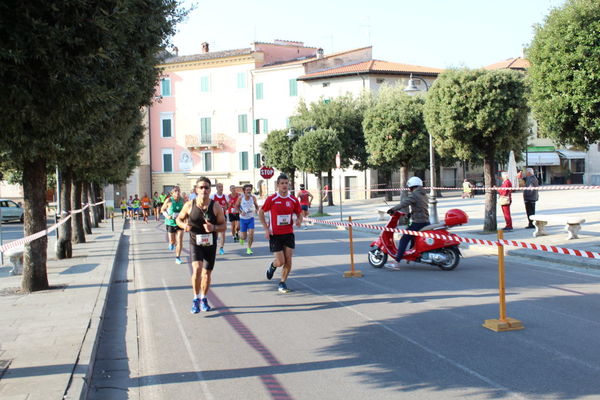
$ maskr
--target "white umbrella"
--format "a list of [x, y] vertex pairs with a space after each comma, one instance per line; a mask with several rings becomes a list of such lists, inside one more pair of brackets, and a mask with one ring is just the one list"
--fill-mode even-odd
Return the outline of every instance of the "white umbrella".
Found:
[[518, 187], [517, 170], [515, 158], [514, 153], [513, 151], [510, 151], [507, 169], [508, 177], [509, 181], [510, 180], [513, 187]]

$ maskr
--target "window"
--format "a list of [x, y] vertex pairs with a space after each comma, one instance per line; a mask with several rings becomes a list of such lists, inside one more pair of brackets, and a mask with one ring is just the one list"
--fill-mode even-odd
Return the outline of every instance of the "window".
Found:
[[174, 136], [173, 129], [173, 115], [170, 113], [166, 114], [162, 114], [160, 115], [161, 123], [161, 137], [166, 138], [170, 138]]
[[173, 150], [171, 149], [163, 149], [162, 151], [163, 171], [164, 172], [173, 172]]
[[324, 99], [323, 102], [325, 104], [329, 104], [331, 100], [329, 99]]
[[209, 76], [202, 76], [200, 79], [200, 91], [203, 92], [209, 92], [210, 90], [210, 83]]
[[377, 84], [383, 84], [385, 81], [385, 79], [381, 78], [377, 78], [376, 81]]
[[244, 72], [239, 72], [237, 75], [237, 87], [238, 89], [242, 89], [246, 88], [246, 73]]
[[242, 115], [238, 115], [238, 132], [241, 133], [248, 133], [247, 120], [247, 115], [245, 114], [240, 114]]
[[572, 169], [574, 173], [585, 173], [585, 160], [583, 159], [573, 159], [572, 162]]
[[248, 152], [246, 151], [239, 153], [239, 160], [240, 170], [248, 170]]
[[253, 131], [255, 134], [264, 133], [264, 134], [268, 133], [268, 120], [266, 119], [256, 119], [254, 122], [254, 127]]
[[166, 78], [165, 78], [161, 80], [161, 96], [166, 97], [172, 96], [171, 95], [171, 83], [170, 79]]
[[323, 82], [322, 85], [322, 87], [328, 87], [330, 86], [330, 82]]
[[201, 118], [200, 120], [201, 124], [200, 135], [200, 140], [201, 144], [210, 144], [212, 143], [211, 132], [211, 118]]
[[202, 166], [203, 170], [206, 171], [212, 171], [212, 152], [208, 151], [203, 151], [205, 152], [201, 152]]
[[257, 83], [256, 86], [256, 99], [259, 100], [263, 99], [264, 98], [264, 94], [263, 91], [264, 91], [263, 87], [263, 83]]
[[292, 97], [294, 97], [298, 95], [298, 90], [297, 83], [296, 79], [290, 79], [289, 82], [289, 95]]
[[258, 153], [254, 155], [254, 168], [260, 168], [261, 166], [261, 157], [260, 153]]

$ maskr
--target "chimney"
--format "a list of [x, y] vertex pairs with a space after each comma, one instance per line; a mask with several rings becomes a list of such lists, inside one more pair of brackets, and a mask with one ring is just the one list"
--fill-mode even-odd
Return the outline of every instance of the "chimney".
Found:
[[318, 48], [317, 51], [317, 59], [320, 59], [324, 57], [324, 50], [322, 48]]
[[203, 53], [208, 53], [209, 51], [209, 43], [205, 42], [203, 42], [202, 44], [201, 42], [202, 52]]

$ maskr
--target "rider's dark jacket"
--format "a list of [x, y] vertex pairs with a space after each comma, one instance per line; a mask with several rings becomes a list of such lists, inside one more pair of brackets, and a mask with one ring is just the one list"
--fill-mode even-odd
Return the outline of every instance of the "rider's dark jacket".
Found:
[[397, 205], [391, 208], [392, 210], [397, 211], [410, 205], [411, 221], [415, 223], [429, 223], [428, 198], [426, 190], [421, 186], [408, 193], [408, 197], [403, 200]]

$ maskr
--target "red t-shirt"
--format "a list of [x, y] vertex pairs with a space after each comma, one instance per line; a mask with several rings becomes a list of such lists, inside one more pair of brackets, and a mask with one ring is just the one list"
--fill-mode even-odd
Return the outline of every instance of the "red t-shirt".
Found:
[[301, 215], [301, 209], [299, 201], [294, 196], [290, 195], [283, 197], [276, 192], [268, 197], [262, 207], [263, 211], [270, 212], [270, 228], [273, 235], [280, 235], [293, 233], [293, 221], [292, 214]]
[[228, 212], [234, 214], [239, 213], [239, 209], [236, 206], [236, 204], [241, 195], [237, 194], [234, 196], [229, 195], [228, 197], [228, 201], [229, 205]]
[[300, 201], [300, 205], [310, 205], [309, 197], [310, 193], [306, 190], [300, 190], [298, 193], [298, 197]]
[[223, 195], [219, 196], [215, 193], [216, 194], [211, 195], [212, 199], [216, 202], [222, 207], [224, 211], [228, 209], [228, 196], [225, 194], [221, 194]]

